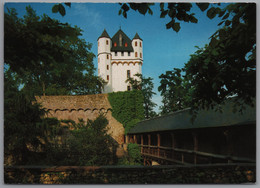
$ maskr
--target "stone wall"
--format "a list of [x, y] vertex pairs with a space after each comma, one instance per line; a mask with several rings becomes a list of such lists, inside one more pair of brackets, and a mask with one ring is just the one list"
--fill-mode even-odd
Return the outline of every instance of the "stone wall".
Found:
[[229, 184], [252, 183], [256, 183], [256, 168], [255, 164], [220, 164], [218, 165], [208, 165], [186, 166], [175, 166], [171, 165], [165, 166], [114, 166], [92, 167], [76, 167], [71, 166], [49, 167], [5, 167], [4, 174], [4, 179], [6, 184], [109, 184], [107, 183], [114, 184]]
[[88, 120], [93, 120], [97, 118], [100, 114], [104, 114], [107, 119], [108, 119], [109, 123], [107, 127], [108, 128], [108, 132], [116, 142], [120, 145], [124, 143], [124, 129], [123, 125], [116, 120], [112, 115], [112, 108], [108, 100], [108, 94], [98, 94], [94, 95], [90, 95], [68, 96], [36, 96], [37, 103], [41, 104], [42, 108], [44, 108], [48, 113], [45, 115], [48, 117], [55, 117], [60, 120], [65, 119], [71, 119], [78, 123], [78, 119], [80, 118], [86, 121]]

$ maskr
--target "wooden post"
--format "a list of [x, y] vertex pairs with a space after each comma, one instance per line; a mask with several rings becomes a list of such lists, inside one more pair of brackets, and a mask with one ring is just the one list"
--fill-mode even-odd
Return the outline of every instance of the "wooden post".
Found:
[[137, 144], [137, 139], [136, 135], [132, 136], [135, 137], [133, 139], [135, 144]]
[[172, 154], [172, 155], [173, 160], [175, 158], [174, 154], [174, 150], [176, 146], [175, 137], [174, 138], [174, 133], [171, 133], [172, 143], [172, 149], [173, 147]]
[[141, 153], [143, 153], [143, 133], [141, 136]]
[[160, 137], [161, 139], [159, 132], [157, 135], [157, 148], [158, 146], [157, 150], [158, 154], [156, 155], [160, 156], [160, 148], [159, 148], [161, 144], [161, 140]]
[[148, 150], [149, 152], [147, 153], [151, 153], [150, 147], [151, 145], [151, 136], [152, 135], [148, 134]]
[[126, 135], [126, 144], [130, 143], [129, 142], [129, 135]]
[[[194, 151], [198, 151], [198, 134], [194, 132], [192, 133], [194, 145]], [[198, 154], [194, 153], [194, 164], [197, 164], [197, 155]]]
[[[232, 156], [233, 155], [233, 151], [232, 136], [231, 131], [227, 129], [227, 130], [224, 131], [224, 134], [226, 138], [227, 146], [226, 144], [227, 148], [226, 148], [227, 150], [227, 154], [228, 156]], [[228, 159], [228, 163], [232, 163], [232, 160]]]

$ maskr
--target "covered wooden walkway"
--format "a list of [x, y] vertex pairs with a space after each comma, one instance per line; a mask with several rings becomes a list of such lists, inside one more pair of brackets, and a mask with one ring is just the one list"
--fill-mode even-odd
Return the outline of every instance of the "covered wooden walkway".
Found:
[[144, 159], [144, 165], [161, 164], [205, 164], [228, 163], [255, 163], [256, 157], [256, 108], [247, 106], [243, 113], [232, 113], [233, 107], [232, 103], [227, 103], [223, 108], [223, 112], [221, 113], [214, 110], [208, 111], [200, 111], [197, 117], [193, 123], [191, 121], [191, 116], [188, 109], [140, 122], [133, 128], [129, 132], [126, 138], [126, 143], [136, 143], [140, 145], [141, 153]]

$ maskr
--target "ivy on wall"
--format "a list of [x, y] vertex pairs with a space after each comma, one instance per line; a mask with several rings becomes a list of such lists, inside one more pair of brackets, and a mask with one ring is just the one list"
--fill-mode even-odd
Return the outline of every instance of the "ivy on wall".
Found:
[[143, 120], [144, 119], [144, 115], [143, 100], [144, 102], [143, 96], [141, 91], [137, 90], [132, 90], [134, 91], [117, 92], [111, 93], [108, 94], [108, 98], [113, 110], [112, 112], [112, 116], [118, 121], [124, 125], [126, 135], [130, 128], [131, 128], [139, 121]]

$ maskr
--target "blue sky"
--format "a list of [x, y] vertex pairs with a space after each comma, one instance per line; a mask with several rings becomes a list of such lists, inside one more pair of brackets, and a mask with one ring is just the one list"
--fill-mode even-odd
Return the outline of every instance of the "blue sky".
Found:
[[[91, 51], [97, 56], [97, 40], [105, 28], [111, 37], [116, 33], [121, 26], [122, 30], [132, 39], [137, 31], [138, 35], [143, 39], [143, 55], [144, 61], [142, 69], [142, 72], [145, 77], [152, 77], [154, 84], [154, 92], [158, 93], [153, 98], [154, 102], [158, 104], [156, 110], [158, 113], [158, 108], [161, 104], [161, 97], [158, 88], [160, 84], [159, 76], [163, 73], [174, 68], [182, 68], [196, 50], [195, 46], [203, 47], [205, 44], [209, 43], [209, 38], [218, 28], [217, 24], [221, 21], [218, 17], [211, 20], [206, 16], [206, 12], [201, 12], [198, 7], [194, 4], [191, 12], [194, 12], [198, 20], [198, 24], [188, 23], [181, 23], [181, 30], [177, 33], [171, 29], [167, 30], [165, 25], [170, 21], [168, 18], [160, 18], [159, 4], [157, 3], [152, 7], [153, 15], [142, 15], [132, 10], [128, 12], [128, 18], [126, 19], [118, 14], [120, 7], [117, 3], [72, 3], [71, 8], [66, 8], [66, 14], [63, 18], [60, 14], [53, 14], [51, 11], [53, 4], [49, 3], [5, 3], [5, 11], [7, 8], [16, 8], [19, 17], [25, 15], [25, 7], [29, 5], [35, 10], [38, 15], [46, 14], [52, 18], [58, 19], [62, 22], [67, 22], [73, 26], [76, 25], [83, 30], [82, 37], [88, 42], [93, 44]], [[94, 64], [97, 69], [97, 58], [94, 58]]]

